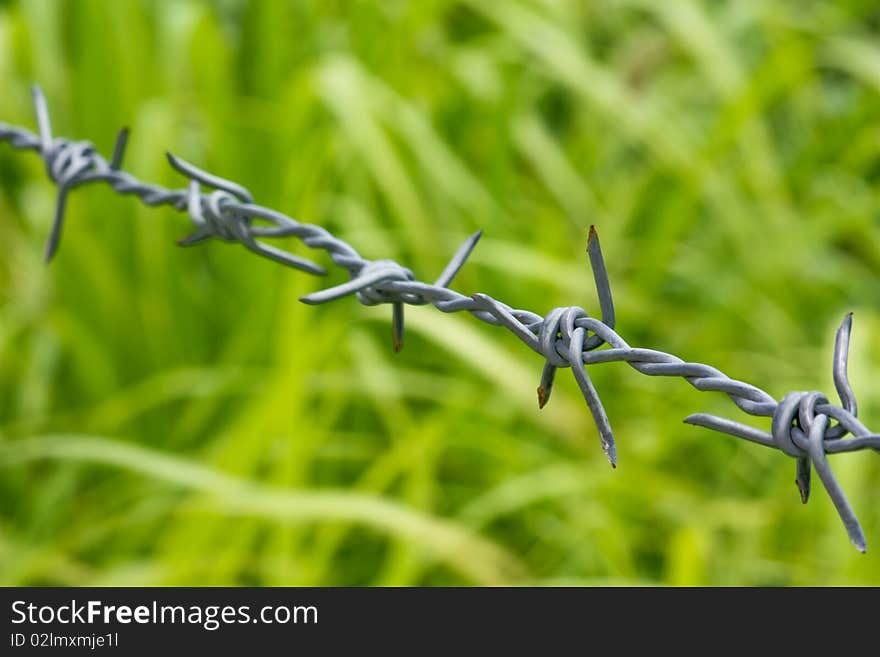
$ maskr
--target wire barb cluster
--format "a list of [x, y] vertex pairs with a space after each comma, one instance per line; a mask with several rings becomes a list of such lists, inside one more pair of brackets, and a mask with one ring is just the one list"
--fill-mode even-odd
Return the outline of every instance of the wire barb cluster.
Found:
[[316, 263], [266, 243], [261, 239], [295, 237], [311, 248], [325, 251], [336, 266], [346, 271], [350, 280], [300, 298], [306, 304], [321, 304], [354, 294], [363, 305], [392, 305], [392, 344], [398, 352], [404, 343], [404, 306], [429, 304], [446, 313], [466, 311], [485, 323], [505, 327], [545, 360], [538, 390], [539, 408], [549, 402], [557, 369], [570, 368], [598, 429], [601, 446], [612, 467], [617, 465], [617, 449], [609, 419], [586, 366], [610, 362], [625, 362], [639, 372], [651, 376], [681, 377], [699, 390], [724, 392], [740, 410], [750, 415], [772, 418], [770, 432], [702, 412], [688, 416], [685, 422], [774, 448], [796, 460], [796, 483], [803, 503], [808, 502], [813, 468], [838, 511], [852, 543], [863, 553], [866, 549], [865, 536], [846, 497], [828, 464], [827, 455], [869, 449], [880, 452], [880, 436], [869, 431], [857, 418], [857, 402], [847, 377], [847, 360], [852, 321], [848, 314], [837, 332], [832, 371], [840, 405], [834, 405], [820, 392], [790, 392], [779, 401], [754, 385], [733, 379], [711, 365], [687, 362], [663, 351], [631, 347], [615, 331], [614, 303], [598, 236], [591, 226], [586, 245], [598, 298], [601, 319], [594, 318], [578, 306], [551, 309], [545, 316], [514, 308], [482, 293], [466, 296], [449, 287], [481, 237], [480, 231], [466, 239], [433, 284], [420, 281], [413, 271], [392, 260], [365, 260], [352, 246], [316, 225], [296, 221], [283, 213], [258, 205], [246, 187], [207, 172], [169, 153], [169, 164], [190, 181], [186, 189], [173, 190], [143, 182], [121, 169], [129, 130], [121, 129], [110, 161], [99, 154], [91, 143], [53, 137], [45, 98], [37, 86], [32, 89], [39, 133], [0, 123], [0, 139], [14, 148], [39, 152], [50, 178], [58, 187], [55, 215], [45, 253], [47, 262], [56, 254], [61, 238], [67, 197], [72, 188], [103, 181], [118, 193], [134, 195], [148, 206], [167, 205], [187, 213], [195, 230], [178, 244], [189, 247], [213, 238], [239, 243], [260, 256], [311, 274], [324, 275], [326, 270]]

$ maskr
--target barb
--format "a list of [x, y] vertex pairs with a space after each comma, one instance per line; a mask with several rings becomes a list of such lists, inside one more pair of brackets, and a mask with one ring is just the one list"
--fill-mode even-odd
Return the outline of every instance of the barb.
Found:
[[110, 162], [96, 152], [92, 144], [53, 137], [47, 104], [40, 89], [32, 88], [39, 133], [0, 123], [0, 139], [17, 149], [35, 151], [43, 158], [49, 178], [59, 186], [55, 214], [46, 249], [46, 261], [51, 260], [60, 246], [67, 198], [73, 188], [95, 182], [106, 182], [116, 193], [133, 195], [149, 206], [167, 205], [187, 213], [195, 231], [178, 241], [181, 246], [192, 246], [213, 238], [238, 243], [260, 256], [312, 274], [327, 274], [321, 265], [257, 239], [295, 237], [309, 248], [325, 251], [333, 263], [348, 274], [349, 280], [302, 297], [301, 302], [317, 305], [353, 295], [364, 305], [392, 305], [392, 346], [398, 352], [404, 344], [404, 306], [430, 304], [443, 313], [467, 312], [481, 321], [506, 328], [545, 360], [537, 395], [540, 409], [549, 402], [557, 370], [569, 367], [597, 426], [601, 447], [612, 466], [617, 467], [617, 451], [610, 421], [586, 367], [602, 363], [625, 362], [643, 375], [681, 377], [698, 390], [724, 392], [739, 409], [750, 415], [771, 418], [771, 432], [705, 413], [689, 415], [685, 422], [779, 450], [796, 460], [796, 483], [803, 503], [808, 502], [813, 467], [835, 506], [854, 545], [864, 553], [866, 546], [865, 536], [828, 463], [826, 455], [870, 449], [880, 452], [880, 435], [873, 434], [857, 419], [857, 403], [846, 374], [852, 319], [849, 313], [837, 331], [832, 371], [840, 406], [832, 404], [821, 392], [790, 392], [779, 401], [760, 388], [732, 378], [710, 365], [690, 362], [658, 350], [631, 347], [614, 331], [615, 311], [607, 271], [596, 230], [591, 225], [587, 242], [587, 253], [596, 289], [601, 319], [593, 318], [580, 306], [554, 308], [543, 316], [530, 311], [515, 309], [485, 294], [464, 295], [449, 287], [482, 236], [478, 231], [462, 244], [434, 283], [420, 282], [412, 271], [391, 260], [365, 260], [355, 249], [320, 226], [301, 222], [277, 211], [256, 204], [250, 192], [241, 185], [212, 174], [168, 153], [169, 164], [190, 181], [186, 189], [173, 190], [140, 181], [121, 169], [129, 129], [120, 130]]

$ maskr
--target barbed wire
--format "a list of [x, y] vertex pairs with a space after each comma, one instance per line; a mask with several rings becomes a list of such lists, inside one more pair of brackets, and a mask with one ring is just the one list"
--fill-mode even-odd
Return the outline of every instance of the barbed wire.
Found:
[[213, 238], [239, 243], [260, 256], [314, 275], [326, 275], [326, 270], [316, 263], [266, 243], [260, 239], [295, 237], [310, 248], [325, 251], [333, 263], [347, 272], [350, 280], [300, 298], [306, 304], [321, 304], [354, 294], [362, 305], [392, 305], [392, 342], [395, 352], [403, 347], [405, 305], [431, 305], [444, 313], [467, 312], [483, 322], [506, 328], [545, 360], [538, 390], [538, 404], [541, 409], [549, 402], [557, 368], [570, 368], [596, 424], [602, 449], [613, 467], [617, 464], [617, 449], [609, 419], [586, 366], [620, 361], [649, 376], [681, 377], [698, 390], [724, 392], [745, 414], [772, 418], [769, 432], [714, 415], [697, 412], [683, 421], [773, 448], [796, 459], [796, 482], [803, 504], [809, 500], [814, 467], [857, 550], [866, 551], [866, 538], [851, 506], [830, 467], [826, 455], [870, 449], [880, 452], [880, 436], [869, 431], [858, 419], [856, 398], [846, 375], [852, 318], [848, 313], [836, 333], [832, 372], [840, 405], [833, 405], [822, 392], [790, 392], [778, 400], [755, 385], [734, 379], [712, 366], [687, 361], [659, 350], [631, 347], [615, 330], [615, 310], [609, 281], [596, 229], [591, 226], [586, 244], [598, 299], [601, 319], [593, 318], [579, 306], [553, 308], [544, 316], [526, 310], [516, 309], [485, 294], [465, 295], [449, 287], [481, 237], [480, 231], [466, 239], [433, 284], [418, 280], [413, 272], [391, 259], [371, 260], [362, 257], [352, 246], [319, 226], [298, 221], [278, 211], [258, 205], [246, 187], [207, 172], [167, 152], [170, 165], [189, 180], [188, 188], [174, 190], [141, 181], [121, 168], [129, 133], [126, 127], [119, 132], [110, 161], [99, 154], [90, 142], [56, 138], [52, 134], [47, 103], [39, 87], [32, 88], [39, 134], [0, 122], [0, 139], [16, 149], [36, 151], [44, 161], [49, 178], [58, 186], [55, 214], [44, 255], [47, 262], [55, 256], [61, 240], [67, 196], [73, 188], [102, 181], [119, 194], [135, 196], [148, 206], [166, 205], [187, 213], [195, 230], [177, 243], [188, 247]]

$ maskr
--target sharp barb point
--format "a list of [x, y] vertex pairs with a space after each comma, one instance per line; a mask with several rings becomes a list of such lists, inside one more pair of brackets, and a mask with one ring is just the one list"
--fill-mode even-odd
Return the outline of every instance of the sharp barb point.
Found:
[[858, 528], [858, 531], [851, 534], [850, 537], [852, 543], [860, 553], [867, 553], [867, 545], [865, 537], [860, 528]]
[[[832, 372], [834, 385], [842, 406], [852, 415], [857, 416], [858, 406], [855, 395], [848, 378], [848, 366], [850, 342], [852, 323], [852, 312], [846, 314], [835, 336]], [[843, 430], [837, 428], [832, 430], [832, 437], [838, 437], [843, 434]]]
[[616, 322], [613, 298], [606, 266], [595, 226], [590, 226], [587, 249], [597, 294], [603, 323], [610, 328], [614, 328]]
[[540, 385], [537, 389], [538, 405], [539, 409], [543, 409], [547, 402], [548, 401], [545, 389]]
[[460, 246], [434, 284], [436, 287], [448, 287], [463, 266], [482, 235], [482, 231], [480, 230], [468, 237]]
[[199, 244], [212, 238], [212, 234], [205, 232], [199, 231], [178, 239], [175, 243], [179, 246], [184, 247], [190, 247]]
[[129, 127], [125, 126], [120, 129], [120, 130], [117, 136], [112, 157], [110, 164], [110, 168], [115, 171], [121, 168], [130, 132]]
[[557, 367], [548, 361], [545, 364], [542, 370], [541, 379], [537, 390], [538, 396], [539, 409], [544, 408], [549, 401], [554, 384]]
[[392, 304], [392, 341], [394, 353], [398, 353], [402, 350], [404, 343], [404, 307], [402, 303], [397, 302]]
[[807, 504], [809, 500], [811, 489], [811, 475], [812, 465], [809, 456], [805, 455], [797, 458], [796, 474], [796, 478], [795, 482], [799, 492], [803, 504]]

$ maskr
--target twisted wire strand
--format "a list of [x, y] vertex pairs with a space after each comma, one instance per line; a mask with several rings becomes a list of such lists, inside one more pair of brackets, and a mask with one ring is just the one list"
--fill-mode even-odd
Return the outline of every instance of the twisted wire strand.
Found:
[[322, 266], [256, 238], [296, 238], [312, 249], [325, 251], [333, 263], [348, 274], [349, 280], [300, 298], [305, 304], [320, 304], [353, 295], [364, 305], [392, 305], [392, 345], [399, 352], [404, 343], [404, 306], [428, 304], [445, 313], [466, 312], [486, 323], [506, 328], [545, 360], [538, 389], [539, 408], [549, 403], [557, 369], [570, 368], [596, 425], [602, 449], [613, 467], [617, 464], [617, 449], [609, 419], [586, 366], [622, 361], [648, 376], [681, 377], [698, 390], [724, 392], [739, 409], [750, 415], [771, 418], [771, 432], [702, 412], [688, 416], [685, 422], [780, 450], [796, 460], [796, 482], [803, 504], [809, 499], [811, 473], [814, 468], [843, 522], [852, 543], [863, 553], [867, 548], [864, 533], [828, 463], [827, 455], [869, 449], [880, 452], [880, 436], [869, 431], [857, 418], [857, 402], [847, 376], [848, 351], [852, 324], [851, 313], [845, 317], [836, 335], [832, 374], [840, 405], [834, 405], [820, 392], [790, 392], [779, 401], [757, 386], [732, 378], [708, 364], [689, 362], [659, 350], [631, 347], [615, 330], [615, 311], [607, 271], [595, 227], [589, 229], [587, 252], [598, 297], [601, 319], [593, 318], [579, 306], [554, 308], [543, 316], [527, 310], [516, 309], [485, 294], [465, 295], [449, 287], [482, 236], [479, 231], [464, 241], [434, 283], [420, 282], [412, 271], [391, 260], [368, 260], [350, 245], [320, 226], [298, 221], [278, 211], [256, 204], [251, 193], [243, 186], [205, 171], [168, 152], [169, 165], [189, 179], [188, 188], [174, 190], [143, 182], [121, 169], [129, 129], [120, 130], [110, 161], [101, 156], [90, 142], [53, 138], [46, 99], [36, 85], [32, 89], [39, 134], [0, 122], [0, 141], [8, 142], [13, 148], [38, 152], [50, 178], [58, 187], [55, 214], [45, 253], [47, 262], [56, 254], [61, 240], [67, 197], [72, 188], [103, 181], [118, 193], [135, 196], [148, 206], [168, 205], [187, 214], [195, 230], [177, 243], [189, 247], [213, 238], [241, 244], [256, 254], [293, 268], [317, 275], [327, 274]]

